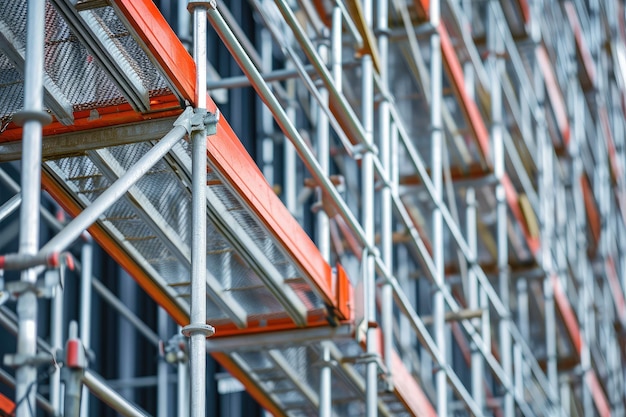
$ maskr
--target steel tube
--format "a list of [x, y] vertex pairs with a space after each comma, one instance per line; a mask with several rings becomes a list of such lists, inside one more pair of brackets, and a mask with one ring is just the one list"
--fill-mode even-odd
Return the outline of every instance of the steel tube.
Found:
[[331, 356], [330, 351], [326, 343], [322, 343], [322, 360], [323, 364], [320, 373], [320, 384], [319, 407], [319, 417], [332, 417], [332, 379]]
[[[53, 405], [49, 402], [41, 395], [37, 393], [36, 398], [36, 403], [39, 408], [46, 413], [50, 415], [55, 416], [56, 410]], [[6, 385], [10, 388], [15, 388], [16, 384], [15, 379], [9, 374], [0, 367], [0, 382]]]
[[[522, 335], [526, 340], [530, 340], [529, 311], [528, 283], [526, 279], [521, 279], [516, 282], [518, 313], [518, 326]], [[523, 360], [518, 364], [517, 358], [515, 369], [516, 374], [515, 381], [516, 388], [518, 391], [518, 395], [522, 395], [524, 388], [524, 381], [527, 377], [527, 366]], [[518, 344], [515, 344], [516, 351], [521, 357], [522, 353]]]
[[[170, 366], [165, 360], [165, 358], [161, 355], [157, 369], [157, 417], [166, 417], [170, 415], [169, 406], [169, 382], [168, 378]], [[157, 316], [158, 336], [161, 341], [165, 341], [170, 336], [168, 327], [169, 317], [167, 313], [163, 308], [159, 307], [158, 309]]]
[[332, 77], [335, 86], [338, 92], [342, 92], [342, 82], [343, 70], [342, 61], [343, 57], [342, 54], [343, 50], [342, 45], [342, 11], [340, 7], [334, 7], [332, 14], [331, 39], [331, 63]]
[[[319, 92], [322, 102], [317, 107], [317, 153], [321, 170], [327, 176], [329, 175], [330, 157], [330, 150], [329, 119], [322, 107], [328, 107], [328, 92], [325, 88], [321, 88]], [[322, 364], [320, 372], [319, 407], [319, 417], [332, 417], [332, 369], [330, 363], [330, 351], [326, 345], [322, 344]], [[316, 190], [317, 196], [317, 203], [321, 206], [316, 215], [317, 245], [324, 259], [330, 263], [331, 248], [330, 241], [330, 225], [327, 213], [321, 207], [324, 197], [322, 189], [318, 187]], [[328, 46], [323, 43], [319, 46], [320, 56], [326, 61], [328, 60], [329, 50]]]
[[[471, 343], [471, 384], [473, 397], [480, 409], [484, 410], [485, 399], [483, 382], [484, 366], [484, 361], [480, 352], [477, 348], [474, 343]], [[477, 204], [474, 188], [468, 188], [466, 192], [466, 199], [467, 207], [466, 211], [467, 237], [468, 243], [472, 251], [476, 253], [477, 247], [477, 225], [476, 208]], [[479, 288], [477, 278], [475, 273], [471, 268], [468, 272], [468, 308], [477, 310], [480, 306], [479, 299]], [[481, 327], [482, 317], [472, 320], [472, 325], [478, 329]], [[481, 336], [484, 341], [484, 335]]]
[[[206, 194], [206, 170], [207, 166], [206, 153], [206, 137], [204, 132], [194, 132], [192, 136], [193, 153], [192, 174], [192, 256], [191, 295], [191, 305], [190, 324], [206, 324]], [[191, 408], [191, 417], [205, 416], [206, 400], [206, 367], [205, 334], [199, 332], [191, 335], [190, 346]]]
[[[50, 308], [51, 312], [50, 319], [50, 341], [54, 351], [63, 350], [63, 289], [59, 286], [55, 286]], [[49, 395], [50, 401], [56, 413], [61, 413], [61, 377], [60, 372], [55, 372], [50, 377], [50, 393]], [[58, 270], [48, 270], [45, 274], [59, 274]]]
[[[368, 149], [362, 156], [361, 165], [361, 221], [365, 234], [365, 239], [369, 247], [373, 247], [375, 243], [374, 192], [374, 156], [371, 150], [374, 144], [374, 95], [373, 60], [371, 55], [366, 54], [362, 58], [362, 72], [361, 76], [362, 94], [362, 121], [365, 143]], [[378, 342], [376, 329], [368, 325], [366, 339], [366, 350], [371, 360], [366, 364], [366, 397], [365, 412], [367, 417], [376, 417], [378, 413], [378, 365], [371, 358], [379, 354], [377, 346]], [[366, 323], [376, 323], [376, 273], [373, 253], [367, 251], [362, 262], [366, 266], [363, 274], [364, 302], [364, 312]], [[373, 0], [364, 0], [363, 6], [365, 22], [368, 27], [372, 26]]]
[[[505, 158], [503, 140], [502, 115], [502, 88], [499, 82], [490, 89], [491, 107], [491, 117], [492, 121], [491, 132], [493, 147], [493, 156], [494, 172], [497, 182], [495, 193], [496, 197], [496, 234], [499, 295], [507, 313], [499, 318], [499, 339], [502, 367], [504, 372], [508, 375], [512, 375], [513, 365], [511, 337], [509, 330], [510, 325], [509, 278], [507, 215], [507, 201], [503, 182], [505, 171]], [[488, 42], [490, 70], [492, 79], [499, 80], [502, 72], [502, 61], [500, 57], [504, 51], [502, 37], [498, 32], [496, 18], [493, 8], [489, 8], [488, 21]], [[504, 417], [513, 417], [515, 412], [513, 387], [513, 383], [504, 393]]]
[[[190, 389], [189, 384], [190, 380], [189, 375], [189, 360], [183, 360], [184, 356], [179, 358], [177, 366], [177, 390], [176, 394], [177, 400], [177, 416], [184, 417], [190, 417]], [[177, 330], [182, 331], [182, 329], [179, 325]]]
[[[443, 219], [441, 210], [439, 206], [435, 206], [432, 215], [432, 243], [434, 274], [433, 279], [437, 286], [433, 295], [434, 339], [442, 355], [435, 374], [436, 400], [436, 407], [438, 415], [447, 416], [448, 393], [446, 375], [443, 369], [446, 365], [446, 347], [445, 304], [442, 289], [445, 284], [443, 226]], [[442, 117], [443, 95], [442, 76], [443, 68], [442, 63], [441, 42], [439, 32], [435, 31], [430, 35], [430, 84], [431, 106], [430, 110], [431, 138], [431, 174], [435, 201], [443, 201], [443, 149], [444, 143]], [[440, 15], [439, 0], [434, 0], [429, 3], [430, 22], [433, 27], [438, 27]]]
[[18, 209], [21, 203], [21, 194], [16, 194], [3, 204], [0, 208], [0, 222], [9, 216]]
[[55, 236], [42, 247], [40, 252], [44, 254], [63, 251], [85, 230], [93, 224], [109, 207], [116, 202], [150, 169], [170, 150], [172, 146], [187, 134], [187, 129], [181, 125], [177, 125], [157, 143], [133, 166], [75, 218], [59, 233]]
[[[26, 50], [25, 55], [23, 128], [21, 178], [22, 189], [21, 194], [19, 253], [25, 255], [35, 255], [39, 247], [39, 215], [41, 179], [42, 127], [46, 115], [43, 111], [44, 36], [45, 18], [45, 0], [29, 0], [27, 6]], [[30, 357], [36, 354], [37, 342], [37, 296], [30, 291], [19, 296], [17, 302], [18, 324], [19, 328], [17, 338], [17, 354], [23, 357]], [[37, 385], [37, 369], [31, 365], [22, 365], [16, 371], [16, 387], [15, 391], [16, 417], [29, 417], [36, 401]], [[37, 276], [33, 268], [22, 271], [21, 280], [32, 284], [36, 282]]]
[[323, 173], [320, 166], [308, 146], [295, 127], [276, 98], [262, 78], [259, 72], [241, 46], [238, 41], [217, 10], [213, 10], [208, 14], [209, 20], [243, 71], [252, 81], [254, 88], [271, 110], [275, 119], [285, 134], [291, 141], [314, 178], [322, 187], [333, 202], [342, 216], [361, 243], [365, 245], [364, 233], [359, 223], [348, 208], [335, 187]]
[[153, 345], [158, 347], [160, 339], [156, 333], [148, 326], [107, 288], [99, 280], [92, 276], [91, 283], [93, 288], [98, 294], [106, 302], [131, 324], [141, 334]]
[[[93, 243], [91, 237], [85, 232], [86, 241], [81, 248], [81, 263], [80, 278], [81, 282], [80, 291], [80, 311], [79, 322], [80, 330], [79, 334], [83, 345], [85, 349], [89, 349], [91, 345], [91, 323], [92, 317], [91, 312], [93, 264]], [[82, 387], [82, 399], [80, 409], [80, 417], [86, 417], [89, 415], [89, 397], [86, 387]]]
[[[206, 196], [207, 162], [206, 132], [203, 126], [191, 132], [192, 152], [192, 219], [191, 242], [191, 280], [190, 323], [187, 334], [190, 339], [189, 361], [190, 365], [190, 409], [192, 417], [204, 417], [206, 413], [206, 354], [205, 341], [208, 334], [206, 320], [206, 271], [207, 205]], [[194, 60], [196, 64], [196, 112], [202, 114], [206, 112], [206, 59], [207, 37], [207, 8], [205, 4], [190, 2], [192, 8], [194, 31]]]
[[329, 92], [332, 101], [337, 103], [341, 112], [347, 115], [347, 119], [352, 133], [357, 137], [353, 138], [359, 143], [367, 144], [365, 129], [359, 121], [354, 111], [345, 98], [337, 89], [329, 72], [317, 53], [311, 41], [301, 26], [287, 1], [283, 0], [275, 0], [275, 3], [300, 44], [305, 54], [316, 69]]
[[123, 398], [123, 397], [110, 387], [99, 377], [88, 369], [86, 369], [82, 377], [82, 382], [90, 391], [94, 395], [106, 404], [125, 417], [147, 417], [147, 415], [142, 412]]
[[[235, 77], [225, 78], [218, 80], [211, 80], [207, 82], [207, 90], [211, 91], [225, 88], [230, 89], [247, 87], [251, 87], [251, 81], [245, 76], [233, 76]], [[299, 77], [299, 72], [294, 69], [286, 68], [262, 73], [262, 77], [266, 82], [283, 81]], [[316, 74], [315, 68], [310, 65], [305, 65], [305, 71], [311, 76]]]
[[[379, 105], [379, 136], [380, 162], [386, 172], [389, 176], [381, 191], [381, 255], [382, 261], [389, 270], [393, 270], [393, 212], [391, 194], [391, 189], [395, 184], [391, 174], [393, 170], [392, 159], [391, 124], [388, 100], [386, 96]], [[393, 349], [393, 289], [389, 283], [385, 282], [381, 289], [381, 325], [383, 333], [383, 345], [384, 361], [390, 383], [393, 383], [392, 353]], [[383, 89], [389, 89], [389, 73], [388, 69], [389, 45], [388, 23], [389, 15], [389, 4], [388, 0], [377, 1], [378, 43], [381, 69], [380, 82]]]

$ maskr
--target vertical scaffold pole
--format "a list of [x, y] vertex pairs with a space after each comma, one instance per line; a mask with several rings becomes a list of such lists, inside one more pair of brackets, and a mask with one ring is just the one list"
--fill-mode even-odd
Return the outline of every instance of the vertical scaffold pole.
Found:
[[[373, 247], [375, 243], [374, 198], [374, 156], [372, 152], [374, 124], [374, 96], [373, 59], [370, 54], [365, 54], [362, 58], [362, 120], [365, 133], [366, 145], [369, 149], [365, 149], [362, 159], [361, 174], [362, 206], [362, 222], [368, 246]], [[378, 387], [377, 380], [378, 366], [376, 362], [372, 360], [377, 353], [377, 339], [375, 330], [370, 324], [376, 322], [376, 293], [374, 255], [367, 250], [363, 255], [368, 257], [364, 261], [365, 269], [364, 274], [365, 318], [368, 324], [366, 348], [370, 360], [367, 364], [366, 377], [366, 417], [377, 417]], [[365, 0], [363, 4], [366, 26], [371, 27], [373, 19], [373, 0]]]
[[[24, 93], [24, 110], [14, 116], [14, 122], [23, 124], [23, 145], [21, 177], [21, 197], [19, 253], [25, 255], [35, 255], [39, 248], [39, 211], [40, 203], [42, 126], [50, 121], [50, 116], [43, 111], [44, 38], [45, 16], [46, 5], [44, 0], [29, 0], [27, 8], [27, 36], [26, 43]], [[18, 328], [17, 345], [17, 355], [24, 359], [36, 355], [37, 341], [37, 296], [33, 290], [27, 290], [17, 299]], [[31, 409], [35, 407], [35, 398], [37, 390], [37, 368], [30, 364], [25, 364], [18, 367], [16, 373], [16, 417], [31, 417]], [[21, 273], [21, 280], [34, 286], [36, 279], [35, 269], [27, 269]]]
[[[329, 119], [321, 106], [328, 106], [329, 95], [326, 88], [321, 87], [319, 91], [323, 104], [317, 107], [317, 151], [319, 164], [324, 175], [328, 176], [330, 172], [330, 142]], [[330, 362], [330, 351], [326, 345], [322, 343], [322, 355], [320, 375], [319, 417], [328, 417], [332, 416], [332, 370]], [[324, 259], [330, 263], [330, 227], [328, 215], [323, 209], [323, 193], [320, 186], [316, 190], [317, 196], [318, 210], [316, 214], [316, 234], [318, 247]], [[333, 42], [338, 41], [326, 29], [324, 38], [318, 48], [319, 54], [325, 63], [329, 60], [330, 50], [327, 41]], [[336, 22], [332, 20], [332, 32], [336, 31], [334, 26]], [[285, 144], [292, 147], [291, 142]], [[341, 26], [341, 20], [337, 23]]]
[[207, 10], [216, 8], [215, 1], [200, 1], [190, 0], [187, 7], [193, 14], [194, 38], [194, 60], [196, 64], [196, 77], [195, 114], [201, 119], [193, 124], [191, 136], [192, 148], [192, 226], [191, 235], [192, 239], [191, 304], [190, 324], [183, 329], [184, 334], [190, 338], [191, 411], [191, 417], [204, 417], [206, 413], [206, 352], [205, 339], [214, 333], [213, 327], [206, 324], [206, 223], [207, 219], [206, 204], [207, 159], [206, 136], [204, 121], [206, 114], [206, 88]]
[[[435, 193], [434, 197], [436, 201], [441, 202], [443, 198], [443, 139], [444, 141], [442, 118], [443, 93], [442, 86], [442, 59], [440, 35], [438, 31], [440, 23], [440, 0], [432, 0], [429, 6], [431, 25], [435, 28], [430, 37], [431, 58], [430, 63], [431, 99], [431, 112], [430, 116], [431, 130], [431, 163], [432, 177]], [[433, 235], [432, 244], [435, 269], [435, 275], [434, 279], [439, 288], [445, 286], [443, 226], [443, 219], [441, 209], [436, 206], [432, 214], [432, 225]], [[436, 290], [433, 297], [434, 338], [437, 346], [442, 354], [441, 358], [445, 361], [447, 351], [445, 329], [445, 310], [444, 297], [441, 290]], [[438, 416], [447, 416], [447, 408], [448, 398], [446, 374], [444, 370], [446, 364], [441, 363], [437, 365], [435, 388], [437, 393], [436, 407]]]
[[[484, 359], [480, 351], [476, 345], [472, 343], [471, 362], [471, 378], [472, 394], [478, 409], [484, 410]], [[477, 205], [475, 191], [474, 187], [469, 187], [466, 192], [466, 201], [467, 207], [466, 211], [467, 233], [467, 238], [469, 246], [473, 254], [477, 254], [477, 220], [476, 209]], [[479, 283], [473, 268], [468, 268], [468, 277], [469, 309], [478, 309], [480, 305], [479, 292]], [[472, 323], [478, 330], [481, 326], [481, 318], [472, 319]]]
[[[554, 185], [554, 179], [552, 142], [547, 133], [547, 127], [544, 104], [545, 96], [545, 87], [543, 78], [540, 69], [536, 68], [534, 81], [537, 98], [537, 119], [536, 132], [537, 144], [540, 156], [539, 195], [542, 196], [541, 203], [541, 240], [542, 244], [541, 251], [541, 262], [545, 275], [543, 284], [544, 296], [547, 372], [548, 379], [553, 388], [552, 392], [558, 393], [558, 384], [556, 338], [556, 316], [552, 278], [555, 273], [552, 256], [552, 250], [554, 234], [554, 212], [553, 207]], [[558, 398], [551, 398], [551, 402], [558, 402]]]
[[[393, 272], [393, 214], [391, 189], [393, 180], [390, 175], [391, 169], [391, 134], [390, 105], [388, 100], [385, 96], [379, 106], [379, 136], [380, 158], [384, 169], [387, 174], [387, 182], [381, 190], [381, 254], [382, 260], [388, 270]], [[384, 338], [383, 342], [384, 362], [388, 375], [389, 389], [393, 382], [392, 375], [393, 323], [393, 290], [390, 283], [384, 282], [381, 291], [381, 324]], [[378, 45], [380, 58], [381, 72], [381, 89], [387, 91], [389, 87], [389, 73], [388, 69], [389, 43], [388, 23], [389, 15], [389, 5], [388, 0], [378, 0], [377, 7]]]
[[[80, 332], [79, 332], [82, 343], [85, 349], [89, 349], [91, 345], [90, 341], [91, 337], [91, 312], [93, 265], [93, 242], [91, 237], [86, 231], [83, 235], [85, 240], [81, 248], [81, 285], [80, 292], [81, 296], [80, 303], [80, 313], [79, 322]], [[83, 386], [82, 391], [80, 413], [81, 417], [87, 417], [89, 414], [89, 393], [87, 387]]]
[[[502, 63], [501, 55], [503, 51], [503, 40], [498, 30], [494, 7], [500, 6], [492, 4], [489, 10], [488, 24], [489, 30], [488, 36], [491, 77], [495, 81], [491, 89], [491, 133], [493, 148], [494, 173], [497, 181], [496, 187], [497, 245], [497, 256], [499, 291], [501, 299], [507, 310], [507, 316], [500, 317], [499, 328], [499, 334], [502, 366], [505, 375], [512, 375], [512, 357], [511, 336], [509, 330], [510, 321], [509, 282], [508, 249], [507, 216], [507, 203], [503, 181], [505, 169], [505, 160], [503, 139], [502, 114], [503, 105], [500, 79]], [[515, 412], [513, 391], [508, 388], [504, 394], [504, 417], [513, 417]]]

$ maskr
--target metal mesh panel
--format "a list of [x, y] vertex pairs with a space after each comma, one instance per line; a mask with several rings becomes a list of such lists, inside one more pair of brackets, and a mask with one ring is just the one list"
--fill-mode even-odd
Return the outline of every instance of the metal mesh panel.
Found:
[[100, 18], [107, 31], [110, 35], [110, 39], [114, 41], [131, 64], [133, 69], [140, 77], [144, 85], [149, 91], [151, 96], [160, 95], [167, 92], [167, 85], [165, 80], [157, 69], [152, 63], [146, 54], [136, 42], [124, 24], [118, 18], [114, 10], [110, 7], [104, 7], [93, 10]]
[[[15, 38], [24, 46], [26, 42], [26, 15], [27, 11], [26, 6], [26, 2], [8, 1], [2, 1], [0, 4], [0, 14], [1, 18], [6, 24], [10, 26]], [[48, 3], [46, 9], [46, 18], [48, 18]]]
[[0, 55], [0, 119], [6, 119], [15, 112], [23, 107], [23, 89], [22, 85], [23, 81], [23, 76], [9, 61], [4, 55]]
[[[151, 265], [165, 283], [172, 288], [179, 297], [187, 302], [189, 294], [191, 199], [187, 183], [178, 176], [182, 169], [172, 167], [174, 160], [161, 160], [128, 191], [131, 200], [121, 199], [103, 214], [102, 224], [127, 244], [131, 245], [142, 258]], [[212, 222], [207, 223], [207, 268], [221, 287], [219, 291], [231, 294], [232, 300], [242, 306], [250, 319], [263, 319], [285, 315], [284, 308]], [[148, 143], [141, 143], [113, 147], [91, 153], [87, 156], [65, 158], [50, 162], [62, 175], [62, 179], [77, 194], [84, 205], [90, 204], [107, 189], [115, 178], [107, 179], [106, 175], [119, 176], [131, 168], [152, 146]], [[228, 206], [233, 217], [258, 246], [271, 263], [290, 284], [309, 309], [321, 308], [321, 302], [308, 285], [303, 282], [295, 267], [247, 210], [238, 201], [226, 187], [219, 185], [219, 198]], [[209, 300], [207, 307], [207, 320], [224, 321], [228, 316]], [[166, 227], [183, 246], [163, 240], [161, 228]], [[102, 172], [99, 167], [105, 167], [114, 174]]]
[[[123, 93], [112, 79], [105, 73], [100, 64], [72, 31], [60, 13], [47, 0], [46, 4], [44, 68], [51, 81], [58, 89], [59, 96], [54, 99], [70, 102], [74, 111], [95, 109], [101, 107], [127, 103]], [[140, 80], [150, 97], [164, 95], [170, 92], [166, 81], [115, 13], [114, 9], [109, 6], [80, 12], [94, 17], [99, 30], [105, 32], [107, 41], [112, 42], [129, 65], [131, 70], [138, 75]], [[23, 75], [17, 72], [6, 56], [0, 54], [0, 104], [2, 111], [0, 118], [5, 119], [23, 107]], [[0, 3], [0, 19], [12, 35], [13, 48], [23, 52], [26, 44], [26, 2], [5, 1]]]
[[111, 79], [109, 79], [94, 59], [85, 46], [80, 43], [61, 16], [53, 8], [48, 1], [47, 4], [45, 59], [45, 70], [51, 78], [61, 90], [65, 96], [74, 106], [76, 111], [106, 105], [119, 104], [125, 102], [122, 94]]
[[[255, 379], [259, 381], [262, 389], [272, 394], [289, 416], [317, 415], [317, 411], [312, 407], [311, 402], [319, 400], [320, 373], [320, 347], [317, 343], [297, 345], [295, 340], [293, 345], [279, 347], [271, 345], [257, 347], [258, 350], [244, 350], [236, 353], [237, 358], [244, 363], [247, 371], [254, 375]], [[350, 363], [353, 359], [361, 356], [364, 352], [360, 344], [351, 339], [333, 341], [335, 352], [341, 356], [333, 358], [340, 362], [332, 368], [332, 397], [333, 411], [335, 415], [348, 417], [365, 415], [364, 392], [358, 388], [357, 382], [352, 379], [356, 373], [360, 384], [364, 384], [365, 366], [361, 363]], [[394, 392], [385, 392], [386, 387], [381, 384], [379, 388], [379, 398], [384, 403], [387, 410], [398, 416], [411, 416], [404, 404]], [[307, 398], [306, 391], [312, 393], [313, 398]], [[346, 372], [346, 367], [351, 368], [354, 372]]]
[[[224, 185], [217, 184], [211, 186], [211, 189], [225, 206], [236, 221], [246, 232], [263, 253], [271, 262], [285, 280], [297, 280], [302, 278], [302, 275], [269, 235], [266, 229], [260, 225], [258, 221], [250, 215], [248, 211], [243, 209], [242, 205], [234, 194]], [[296, 282], [290, 284], [310, 308], [318, 308], [322, 307], [322, 303], [318, 296], [312, 291], [308, 285], [300, 285]]]

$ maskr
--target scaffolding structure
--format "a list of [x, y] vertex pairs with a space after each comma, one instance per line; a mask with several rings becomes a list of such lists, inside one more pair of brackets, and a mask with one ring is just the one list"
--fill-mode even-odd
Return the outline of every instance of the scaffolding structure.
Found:
[[[0, 325], [16, 336], [16, 353], [5, 354], [0, 381], [14, 388], [13, 402], [0, 395], [0, 412], [33, 417], [36, 407], [53, 416], [100, 415], [88, 406], [89, 392], [123, 416], [148, 416], [95, 372], [98, 359], [89, 351], [98, 325], [92, 318], [92, 290], [123, 317], [167, 358], [158, 365], [156, 407], [158, 416], [171, 415], [169, 369], [176, 368], [177, 417], [206, 415], [206, 358], [209, 353], [264, 408], [275, 416], [626, 416], [626, 11], [619, 0], [332, 0], [249, 0], [254, 16], [253, 40], [234, 6], [208, 1], [161, 2], [161, 8], [177, 6], [176, 33], [151, 0], [9, 0], [0, 3], [0, 181], [9, 194], [0, 196], [0, 228], [10, 241], [8, 221], [19, 209], [19, 250], [0, 256]], [[98, 280], [93, 267], [93, 240], [107, 252], [164, 311], [155, 329]], [[239, 107], [239, 114], [254, 111], [255, 137], [242, 138], [218, 109], [233, 90], [250, 87], [259, 99], [253, 108]], [[223, 77], [210, 58], [224, 46], [243, 74]], [[68, 322], [63, 305], [73, 295], [80, 323]], [[47, 196], [73, 219], [60, 221]], [[183, 329], [168, 334], [165, 312]], [[40, 217], [55, 234], [40, 237]], [[51, 323], [47, 335], [40, 329], [42, 316]], [[254, 160], [242, 142], [254, 143]], [[193, 38], [193, 59], [184, 44]], [[19, 184], [8, 172], [21, 172]]]

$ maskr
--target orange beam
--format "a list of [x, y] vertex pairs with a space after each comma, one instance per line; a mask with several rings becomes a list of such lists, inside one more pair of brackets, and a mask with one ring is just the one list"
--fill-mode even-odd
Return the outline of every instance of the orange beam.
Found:
[[127, 25], [133, 28], [139, 39], [143, 44], [144, 49], [148, 49], [160, 68], [181, 98], [195, 104], [195, 63], [165, 19], [152, 1], [122, 0], [115, 0], [109, 3], [117, 10], [119, 16], [125, 17]]
[[414, 0], [415, 9], [418, 17], [419, 21], [427, 21], [429, 18], [430, 0]]
[[[461, 351], [463, 357], [467, 365], [471, 367], [471, 351], [463, 330], [459, 322], [452, 322], [451, 327], [452, 333]], [[483, 384], [486, 400], [487, 398], [487, 404], [493, 404], [494, 396], [491, 387], [485, 380]], [[499, 405], [498, 405], [492, 409], [495, 417], [503, 417], [503, 412]], [[495, 358], [499, 361], [499, 357]], [[492, 349], [493, 351], [493, 344]]]
[[[490, 151], [489, 138], [489, 134], [476, 104], [466, 92], [463, 71], [451, 41], [445, 28], [442, 23], [439, 28], [444, 65], [456, 94], [458, 98], [459, 104], [462, 109], [468, 125], [472, 131], [481, 152], [483, 161], [488, 164]], [[527, 242], [528, 246], [532, 253], [536, 253], [539, 247], [539, 240], [531, 235], [528, 225], [519, 205], [519, 196], [508, 176], [504, 174], [502, 181], [505, 191], [508, 204], [511, 211], [521, 227]]]
[[287, 416], [286, 412], [268, 396], [250, 376], [247, 372], [243, 371], [226, 353], [212, 353], [213, 358], [233, 376], [239, 380], [246, 388], [246, 390], [261, 406], [275, 417]]
[[566, 1], [563, 6], [574, 35], [576, 45], [577, 55], [582, 64], [583, 71], [578, 75], [584, 77], [581, 81], [584, 89], [590, 89], [594, 87], [596, 83], [596, 69], [591, 54], [585, 41], [579, 19], [574, 4], [570, 1]]
[[515, 219], [516, 219], [520, 226], [524, 235], [526, 242], [530, 250], [535, 255], [539, 249], [540, 245], [539, 237], [533, 236], [526, 221], [519, 202], [519, 196], [508, 176], [504, 175], [502, 179], [502, 184], [504, 188], [507, 201], [510, 209]]
[[626, 330], [626, 302], [622, 287], [619, 281], [619, 276], [613, 259], [610, 255], [606, 260], [606, 266], [607, 278], [611, 291], [620, 323]]
[[[139, 113], [133, 110], [129, 104], [113, 105], [96, 109], [96, 117], [91, 110], [78, 111], [74, 113], [74, 124], [67, 126], [62, 124], [56, 120], [49, 124], [43, 127], [43, 136], [56, 135], [92, 129], [132, 123], [156, 119], [165, 117], [176, 116], [182, 112], [178, 99], [172, 94], [151, 98], [151, 113]], [[22, 128], [12, 123], [7, 126], [7, 130], [0, 134], [0, 143], [4, 142], [17, 141], [22, 139]]]
[[536, 55], [542, 74], [543, 74], [549, 99], [553, 109], [558, 127], [565, 147], [569, 146], [570, 134], [570, 129], [566, 106], [564, 98], [546, 50], [544, 46], [540, 45], [536, 50]]
[[601, 232], [601, 222], [600, 215], [594, 195], [588, 178], [586, 174], [582, 174], [580, 180], [587, 217], [589, 224], [591, 233], [594, 240], [594, 245], [598, 245]]
[[517, 0], [516, 2], [522, 15], [524, 21], [527, 25], [529, 23], [531, 18], [530, 9], [529, 5], [527, 0]]
[[606, 106], [600, 106], [598, 110], [601, 127], [604, 134], [607, 145], [609, 160], [611, 169], [612, 179], [615, 181], [622, 181], [622, 168], [617, 153], [614, 139], [611, 130], [610, 123]]
[[466, 120], [469, 127], [478, 145], [483, 164], [489, 165], [489, 134], [482, 120], [482, 117], [475, 102], [468, 94], [465, 88], [465, 84], [463, 70], [451, 40], [444, 25], [440, 24], [438, 29], [441, 39], [441, 48], [443, 61], [445, 69]]
[[392, 368], [394, 377], [393, 381], [396, 394], [415, 417], [437, 417], [437, 413], [420, 386], [412, 375], [408, 371], [395, 351], [391, 351], [391, 358]]
[[[554, 296], [558, 310], [564, 320], [565, 326], [574, 346], [576, 353], [580, 357], [584, 343], [580, 334], [580, 330], [576, 316], [562, 287], [559, 278], [555, 275], [551, 275], [551, 281], [554, 291]], [[610, 407], [606, 395], [599, 382], [594, 369], [590, 368], [586, 373], [585, 377], [585, 381], [591, 392], [593, 400], [601, 417], [611, 417]]]
[[10, 399], [5, 396], [1, 394], [0, 395], [0, 417], [7, 417], [12, 416], [14, 411], [15, 411], [15, 404]]
[[208, 156], [212, 166], [221, 174], [242, 200], [255, 210], [257, 215], [274, 237], [297, 264], [310, 283], [316, 287], [319, 293], [327, 304], [336, 306], [336, 295], [333, 290], [331, 267], [326, 263], [318, 249], [277, 196], [232, 130], [224, 118], [220, 118], [217, 128], [217, 134], [207, 139]]
[[[207, 139], [208, 157], [212, 165], [247, 204], [254, 209], [259, 218], [278, 242], [294, 260], [309, 282], [316, 287], [317, 291], [328, 305], [337, 306], [337, 295], [333, 286], [331, 269], [315, 245], [277, 196], [237, 137], [225, 118], [220, 117], [217, 127], [217, 134]], [[114, 4], [126, 18], [140, 40], [148, 47], [168, 78], [184, 99], [193, 102], [195, 95], [195, 66], [191, 57], [152, 2], [129, 0], [115, 0]], [[207, 110], [215, 112], [217, 107], [210, 97], [207, 97]]]

